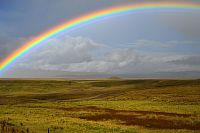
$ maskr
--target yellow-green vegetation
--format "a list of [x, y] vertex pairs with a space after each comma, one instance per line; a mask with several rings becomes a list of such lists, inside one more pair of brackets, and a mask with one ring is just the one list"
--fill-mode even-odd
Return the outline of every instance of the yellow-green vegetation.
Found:
[[58, 133], [132, 133], [143, 133], [165, 132], [163, 133], [179, 132], [188, 133], [200, 131], [200, 80], [151, 80], [105, 79], [96, 79], [92, 80], [86, 79], [62, 79], [58, 80], [0, 80], [0, 131], [5, 133], [6, 132], [16, 133], [20, 132], [37, 133], [45, 133], [49, 132]]

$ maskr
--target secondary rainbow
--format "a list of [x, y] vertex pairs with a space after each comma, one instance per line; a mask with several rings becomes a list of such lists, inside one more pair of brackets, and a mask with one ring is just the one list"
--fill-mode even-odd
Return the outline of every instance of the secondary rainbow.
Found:
[[98, 19], [104, 17], [117, 14], [123, 13], [131, 11], [140, 11], [154, 9], [200, 9], [200, 5], [199, 3], [195, 3], [175, 2], [158, 2], [154, 3], [148, 3], [132, 4], [120, 6], [113, 7], [94, 12], [87, 14], [71, 20], [65, 22], [61, 24], [56, 26], [49, 30], [41, 34], [33, 39], [29, 41], [23, 45], [18, 49], [12, 53], [6, 58], [0, 62], [0, 73], [12, 63], [14, 62], [21, 56], [27, 52], [34, 47], [49, 39], [58, 34], [73, 28], [81, 25]]

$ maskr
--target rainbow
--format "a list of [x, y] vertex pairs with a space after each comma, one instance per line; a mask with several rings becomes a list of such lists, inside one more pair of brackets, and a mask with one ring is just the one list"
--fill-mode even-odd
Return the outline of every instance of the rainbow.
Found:
[[146, 3], [132, 4], [120, 6], [113, 7], [105, 9], [91, 13], [87, 14], [71, 20], [63, 23], [54, 27], [51, 29], [41, 34], [33, 39], [29, 41], [23, 45], [18, 49], [12, 53], [6, 58], [1, 61], [0, 64], [0, 73], [14, 62], [20, 57], [24, 54], [28, 52], [29, 50], [53, 37], [58, 34], [68, 30], [86, 23], [91, 22], [100, 18], [101, 18], [113, 15], [127, 12], [132, 11], [139, 11], [155, 9], [200, 9], [200, 5], [199, 3], [195, 3], [177, 2], [157, 2], [153, 3]]

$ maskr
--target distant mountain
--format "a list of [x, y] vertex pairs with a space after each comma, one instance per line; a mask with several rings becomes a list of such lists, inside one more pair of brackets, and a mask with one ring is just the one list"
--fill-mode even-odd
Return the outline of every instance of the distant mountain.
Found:
[[143, 73], [131, 74], [121, 74], [122, 77], [135, 78], [181, 78], [185, 79], [190, 78], [196, 78], [194, 79], [200, 78], [200, 71], [181, 71], [177, 72], [161, 72], [147, 73], [141, 74]]
[[175, 77], [180, 78], [200, 78], [200, 71], [181, 71], [179, 72], [157, 72], [156, 75], [159, 76], [164, 76], [166, 77], [177, 78]]
[[109, 73], [91, 72], [70, 72], [62, 71], [44, 70], [30, 70], [26, 69], [28, 70], [19, 70], [15, 71], [11, 70], [5, 75], [0, 75], [1, 78], [109, 78], [113, 77], [126, 78], [180, 78], [184, 79], [191, 78], [196, 78], [194, 79], [200, 78], [200, 71], [189, 71], [171, 72], [163, 72], [145, 73], [129, 73], [125, 74], [117, 73]]
[[47, 70], [33, 70], [26, 69], [22, 70], [11, 70], [6, 73], [6, 75], [0, 75], [0, 78], [105, 78], [110, 77], [113, 75], [111, 74], [106, 73], [90, 72], [69, 72], [63, 71]]
[[64, 74], [55, 76], [57, 77], [68, 78], [68, 77], [75, 78], [108, 78], [113, 77], [130, 78], [181, 78], [185, 79], [190, 78], [200, 78], [200, 71], [182, 71], [180, 72], [163, 72], [147, 73], [144, 74], [140, 73], [134, 73], [130, 74], [132, 73], [126, 74], [117, 74], [99, 73], [93, 72], [83, 73], [85, 72], [73, 73], [71, 72], [66, 75]]

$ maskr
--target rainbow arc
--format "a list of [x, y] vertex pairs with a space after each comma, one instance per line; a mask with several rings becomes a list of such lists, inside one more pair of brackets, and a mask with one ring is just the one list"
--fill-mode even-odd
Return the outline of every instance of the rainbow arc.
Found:
[[0, 63], [0, 72], [1, 72], [13, 63], [20, 57], [36, 46], [53, 37], [56, 35], [68, 30], [72, 29], [74, 27], [79, 26], [82, 24], [93, 21], [100, 18], [113, 15], [127, 12], [132, 11], [132, 12], [136, 11], [140, 11], [154, 9], [200, 9], [200, 4], [195, 3], [175, 2], [158, 2], [154, 3], [149, 3], [131, 4], [122, 6], [118, 6], [105, 9], [87, 14], [71, 20], [63, 23], [54, 27], [51, 29], [39, 35], [33, 39], [29, 41], [24, 44], [19, 48], [15, 51], [10, 54], [7, 58], [3, 59]]

